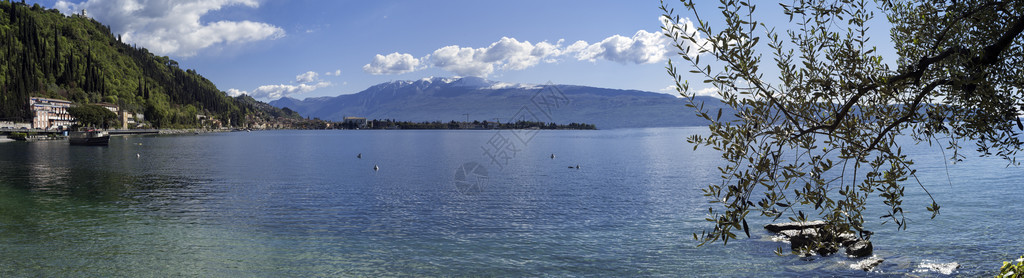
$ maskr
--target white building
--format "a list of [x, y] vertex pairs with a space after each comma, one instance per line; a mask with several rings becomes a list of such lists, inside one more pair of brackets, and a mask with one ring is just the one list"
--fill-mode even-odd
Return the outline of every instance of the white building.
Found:
[[30, 105], [35, 115], [32, 124], [32, 128], [48, 130], [51, 129], [65, 129], [70, 127], [76, 120], [68, 113], [67, 108], [71, 107], [72, 102], [64, 100], [36, 97], [30, 97]]

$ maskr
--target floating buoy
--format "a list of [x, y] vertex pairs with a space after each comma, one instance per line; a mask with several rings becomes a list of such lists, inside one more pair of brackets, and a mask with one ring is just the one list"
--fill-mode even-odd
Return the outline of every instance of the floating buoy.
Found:
[[374, 165], [374, 171], [378, 171], [379, 169], [380, 168], [376, 165]]
[[553, 159], [555, 158], [555, 155], [553, 154], [551, 154], [550, 158]]
[[357, 153], [357, 158], [361, 159], [361, 153], [359, 153], [358, 155]]

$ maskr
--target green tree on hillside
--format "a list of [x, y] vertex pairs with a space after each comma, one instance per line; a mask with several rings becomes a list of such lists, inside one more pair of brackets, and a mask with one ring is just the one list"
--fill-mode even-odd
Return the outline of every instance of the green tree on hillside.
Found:
[[197, 126], [196, 115], [201, 114], [242, 126], [250, 119], [273, 119], [270, 113], [283, 114], [278, 109], [241, 98], [229, 97], [211, 82], [193, 70], [179, 68], [179, 63], [166, 56], [157, 56], [146, 49], [123, 43], [111, 32], [110, 28], [90, 18], [76, 14], [67, 16], [54, 9], [47, 10], [38, 5], [31, 6], [0, 0], [0, 104], [0, 119], [22, 121], [28, 121], [32, 116], [28, 103], [30, 95], [70, 100], [79, 103], [109, 102], [134, 113], [155, 112], [154, 127]]
[[77, 122], [83, 126], [89, 127], [108, 128], [111, 126], [117, 126], [119, 123], [116, 113], [101, 106], [95, 105], [79, 105], [68, 108], [67, 110], [70, 115], [75, 118]]
[[[999, 156], [1016, 165], [1014, 156], [1021, 148], [1020, 131], [1024, 126], [1018, 118], [1024, 104], [1021, 90], [1024, 84], [1024, 1], [953, 0], [880, 0], [800, 1], [781, 5], [790, 22], [758, 22], [753, 1], [720, 0], [722, 26], [713, 26], [705, 14], [697, 14], [695, 1], [681, 1], [694, 20], [691, 30], [683, 24], [668, 24], [663, 30], [680, 53], [698, 53], [702, 55], [681, 55], [687, 71], [703, 76], [704, 82], [715, 88], [721, 100], [732, 108], [736, 120], [721, 120], [723, 111], [704, 110], [677, 65], [671, 61], [667, 68], [682, 95], [689, 98], [698, 115], [709, 122], [710, 135], [689, 137], [687, 141], [720, 151], [727, 164], [720, 168], [723, 179], [703, 189], [714, 205], [709, 209], [713, 229], [693, 236], [704, 243], [735, 238], [735, 230], [747, 230], [746, 219], [751, 210], [769, 218], [788, 217], [794, 221], [817, 216], [827, 221], [826, 232], [863, 231], [865, 205], [873, 197], [878, 197], [887, 208], [881, 217], [906, 229], [903, 199], [907, 185], [922, 189], [919, 194], [931, 196], [918, 180], [912, 161], [903, 153], [898, 137], [910, 136], [918, 142], [938, 143], [947, 148], [952, 160], [964, 159], [963, 144], [974, 143], [983, 156]], [[891, 36], [898, 57], [894, 67], [882, 60], [868, 39], [884, 40], [888, 38], [868, 38], [868, 23], [878, 13], [892, 23]], [[680, 16], [663, 1], [664, 20], [680, 23]], [[940, 206], [933, 201], [929, 204], [912, 204], [926, 208], [935, 218]]]

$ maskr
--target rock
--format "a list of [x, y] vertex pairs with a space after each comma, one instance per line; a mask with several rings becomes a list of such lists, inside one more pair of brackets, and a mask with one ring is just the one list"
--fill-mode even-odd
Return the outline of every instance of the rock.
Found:
[[858, 269], [865, 271], [871, 271], [885, 260], [880, 258], [874, 257], [871, 258], [868, 258], [856, 263], [851, 265], [851, 268]]
[[817, 233], [815, 229], [805, 229], [799, 230], [793, 229], [795, 230], [785, 230], [778, 232], [779, 234], [784, 236], [788, 238], [791, 238], [803, 235], [805, 236], [809, 236], [815, 238], [817, 238]]
[[775, 233], [779, 233], [786, 230], [800, 230], [818, 228], [824, 226], [825, 222], [821, 220], [817, 220], [818, 221], [797, 222], [775, 223], [766, 225], [765, 229]]
[[873, 250], [873, 246], [869, 240], [859, 240], [847, 246], [846, 247], [846, 254], [853, 257], [863, 257], [870, 256]]
[[813, 244], [816, 238], [816, 235], [806, 234], [799, 234], [792, 236], [788, 237], [791, 244], [791, 250], [798, 250], [809, 245]]
[[846, 247], [857, 242], [858, 241], [862, 239], [858, 237], [853, 233], [851, 232], [847, 232], [842, 234], [839, 236], [840, 245]]
[[[835, 243], [829, 242], [821, 242], [821, 241], [817, 233], [812, 229], [806, 229], [802, 230], [787, 230], [780, 233], [788, 237], [791, 244], [791, 250], [797, 251], [809, 246], [814, 247], [810, 250], [819, 255], [825, 256], [833, 254], [837, 252], [838, 248]], [[815, 244], [821, 244], [816, 246], [811, 246]]]
[[[818, 229], [825, 225], [824, 221], [819, 220], [817, 221], [780, 223], [766, 225], [765, 229], [779, 234], [785, 237], [791, 244], [791, 249], [795, 251], [803, 249], [813, 244], [820, 243], [820, 245], [814, 247], [811, 251], [820, 255], [825, 256], [836, 253], [840, 246], [847, 247], [847, 254], [856, 257], [860, 257], [869, 256], [872, 252], [872, 247], [869, 241], [861, 239], [851, 232], [845, 232], [836, 237], [824, 237], [818, 234]], [[854, 245], [858, 245], [855, 247], [850, 247]]]

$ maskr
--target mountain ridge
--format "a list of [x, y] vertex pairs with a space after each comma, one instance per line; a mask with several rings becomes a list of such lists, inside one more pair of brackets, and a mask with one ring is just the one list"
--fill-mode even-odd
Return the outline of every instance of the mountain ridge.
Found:
[[[613, 89], [574, 85], [541, 85], [493, 81], [477, 77], [432, 77], [415, 80], [396, 80], [373, 85], [358, 93], [327, 97], [306, 98], [302, 100], [286, 97], [268, 103], [274, 107], [291, 109], [305, 116], [332, 121], [340, 121], [347, 116], [355, 116], [373, 119], [393, 119], [405, 121], [429, 121], [496, 120], [500, 122], [523, 120], [562, 123], [589, 123], [603, 129], [613, 128], [691, 126], [706, 125], [704, 121], [694, 115], [692, 108], [686, 107], [686, 99], [659, 93], [636, 90]], [[724, 107], [719, 100], [711, 97], [698, 97], [698, 101], [706, 102], [705, 109]]]

